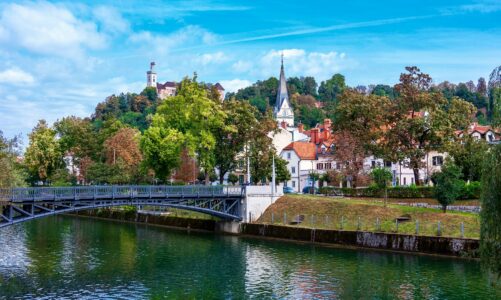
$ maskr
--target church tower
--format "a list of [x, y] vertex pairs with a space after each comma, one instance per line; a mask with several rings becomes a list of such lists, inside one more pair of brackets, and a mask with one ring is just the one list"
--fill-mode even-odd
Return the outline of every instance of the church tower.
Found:
[[155, 71], [154, 72], [155, 62], [151, 62], [150, 65], [150, 69], [151, 70], [147, 71], [147, 87], [157, 87], [157, 75]]
[[285, 121], [289, 127], [294, 127], [294, 113], [292, 108], [290, 104], [285, 75], [284, 72], [283, 57], [282, 53], [280, 77], [275, 107], [274, 110], [274, 116], [279, 125]]

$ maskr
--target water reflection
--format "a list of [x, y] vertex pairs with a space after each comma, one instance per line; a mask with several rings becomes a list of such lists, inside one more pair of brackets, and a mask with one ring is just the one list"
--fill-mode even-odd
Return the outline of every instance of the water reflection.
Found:
[[229, 299], [253, 298], [326, 299], [494, 299], [501, 296], [500, 292], [490, 287], [477, 262], [472, 261], [365, 251], [346, 250], [255, 239], [171, 230], [162, 228], [76, 218], [53, 217], [5, 228], [0, 231], [0, 298], [71, 298], [75, 299], [114, 298], [206, 298]]

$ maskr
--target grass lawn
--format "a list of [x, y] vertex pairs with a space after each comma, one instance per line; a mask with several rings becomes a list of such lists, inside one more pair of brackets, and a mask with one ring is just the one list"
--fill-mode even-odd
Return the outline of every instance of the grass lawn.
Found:
[[[399, 222], [398, 227], [398, 233], [416, 234], [416, 222], [419, 222], [419, 235], [437, 236], [438, 222], [440, 222], [441, 236], [461, 237], [461, 224], [464, 223], [464, 236], [470, 238], [479, 238], [480, 219], [477, 214], [448, 211], [444, 213], [440, 210], [436, 209], [422, 208], [398, 205], [389, 203], [385, 208], [382, 201], [376, 201], [372, 199], [330, 198], [321, 196], [305, 195], [287, 195], [282, 197], [269, 207], [256, 222], [261, 223], [283, 225], [286, 218], [285, 225], [328, 229], [361, 230], [368, 231], [397, 232], [396, 218], [407, 215], [411, 221]], [[304, 221], [298, 225], [289, 224], [299, 215], [304, 215]]]

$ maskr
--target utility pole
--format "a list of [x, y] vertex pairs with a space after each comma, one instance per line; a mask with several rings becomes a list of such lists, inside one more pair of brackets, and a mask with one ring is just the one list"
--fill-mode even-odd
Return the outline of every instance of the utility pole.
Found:
[[247, 175], [247, 184], [249, 185], [251, 184], [251, 180], [250, 163], [249, 146], [250, 145], [247, 145]]
[[273, 155], [272, 160], [272, 184], [271, 191], [273, 196], [274, 196], [276, 191], [275, 192], [276, 186], [276, 176], [275, 161], [274, 156], [276, 155]]

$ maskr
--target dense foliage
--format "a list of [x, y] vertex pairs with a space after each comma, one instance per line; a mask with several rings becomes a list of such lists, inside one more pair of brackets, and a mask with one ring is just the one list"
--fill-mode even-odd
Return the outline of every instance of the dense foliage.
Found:
[[437, 200], [442, 206], [444, 212], [446, 212], [447, 206], [451, 204], [459, 198], [461, 194], [462, 187], [464, 186], [464, 182], [460, 179], [461, 175], [461, 171], [459, 167], [454, 164], [450, 162], [447, 162], [440, 171], [433, 174], [432, 179], [435, 187], [434, 191], [434, 195]]
[[481, 256], [485, 266], [486, 266], [501, 277], [501, 187], [501, 145], [498, 145], [490, 151], [485, 161], [482, 179], [482, 187], [481, 202], [482, 206], [481, 217]]

